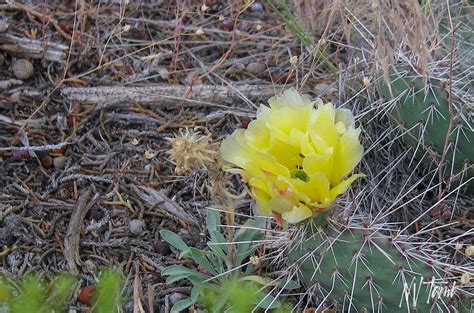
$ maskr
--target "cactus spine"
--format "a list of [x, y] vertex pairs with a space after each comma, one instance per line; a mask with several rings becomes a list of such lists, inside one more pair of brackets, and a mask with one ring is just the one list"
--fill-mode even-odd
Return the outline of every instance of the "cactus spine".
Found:
[[[449, 183], [459, 181], [462, 177], [464, 182], [474, 177], [474, 132], [464, 108], [459, 108], [454, 104], [449, 102], [448, 92], [436, 81], [432, 80], [425, 84], [423, 78], [406, 76], [396, 73], [391, 73], [390, 84], [381, 86], [381, 93], [387, 99], [393, 98], [395, 102], [391, 114], [392, 120], [403, 129], [402, 139], [405, 144], [413, 146], [418, 157], [428, 164], [434, 161], [437, 167], [443, 159], [444, 161], [443, 173]], [[471, 195], [474, 191], [474, 184], [471, 180], [466, 189]]]
[[363, 229], [346, 229], [342, 231], [324, 231], [320, 229], [314, 233], [306, 228], [303, 232], [304, 240], [295, 240], [288, 253], [288, 260], [296, 267], [299, 279], [309, 288], [326, 300], [331, 300], [345, 312], [449, 312], [449, 301], [454, 294], [455, 286], [445, 285], [442, 275], [444, 271], [432, 265], [428, 265], [412, 246], [405, 243], [399, 243], [396, 239], [371, 230]]

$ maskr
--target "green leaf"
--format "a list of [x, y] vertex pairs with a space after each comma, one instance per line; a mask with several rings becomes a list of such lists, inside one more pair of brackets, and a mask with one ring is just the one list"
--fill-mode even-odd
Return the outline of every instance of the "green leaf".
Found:
[[185, 279], [189, 280], [190, 281], [194, 284], [198, 283], [202, 283], [204, 281], [209, 278], [203, 275], [196, 272], [192, 274], [185, 274], [173, 275], [169, 276], [166, 280], [166, 284], [172, 284], [180, 280]]
[[261, 285], [264, 286], [268, 284], [268, 280], [265, 278], [261, 276], [257, 275], [248, 275], [250, 276], [245, 276], [239, 279], [239, 281], [251, 281]]
[[263, 230], [265, 226], [265, 219], [258, 219], [249, 220], [245, 223], [245, 227], [240, 229], [236, 234], [235, 239], [236, 242], [240, 242], [237, 244], [237, 254], [235, 262], [235, 266], [240, 266], [244, 259], [253, 254], [255, 250], [255, 246], [252, 241], [263, 239]]
[[173, 265], [166, 267], [162, 270], [161, 274], [167, 276], [177, 275], [186, 274], [197, 274], [197, 272], [193, 270], [188, 268], [181, 265]]
[[284, 280], [280, 280], [278, 283], [280, 287], [284, 289], [285, 290], [294, 290], [300, 288], [301, 286], [299, 282], [291, 280], [290, 281]]
[[189, 250], [189, 246], [176, 234], [175, 233], [168, 230], [161, 230], [160, 233], [161, 236], [164, 240], [177, 249], [182, 252], [188, 250]]
[[211, 264], [208, 259], [206, 253], [201, 250], [195, 248], [191, 248], [191, 253], [193, 260], [197, 263], [208, 272], [213, 275], [217, 275], [218, 273], [215, 268]]
[[273, 295], [267, 294], [261, 301], [258, 305], [260, 308], [267, 309], [275, 309], [281, 306], [281, 303], [272, 296]]
[[220, 232], [216, 230], [210, 233], [211, 237], [211, 243], [215, 243], [219, 245], [214, 245], [212, 246], [217, 247], [226, 255], [228, 255], [229, 254], [228, 243], [226, 239]]
[[208, 209], [207, 212], [207, 216], [206, 221], [207, 225], [207, 229], [210, 234], [214, 232], [215, 231], [219, 231], [220, 219], [220, 214], [218, 211], [210, 209]]
[[197, 272], [196, 271], [180, 265], [173, 265], [168, 267], [167, 267], [162, 270], [162, 275], [169, 276], [166, 280], [166, 284], [171, 284], [182, 279], [186, 279], [190, 280], [194, 284], [197, 282], [201, 282], [209, 278], [209, 277]]
[[196, 301], [190, 298], [186, 298], [186, 299], [181, 300], [174, 304], [170, 311], [170, 313], [178, 313], [182, 312], [189, 307], [195, 303]]
[[191, 291], [191, 299], [194, 299], [192, 300], [197, 301], [203, 290], [207, 284], [205, 283], [203, 284], [198, 284], [194, 285], [194, 286]]

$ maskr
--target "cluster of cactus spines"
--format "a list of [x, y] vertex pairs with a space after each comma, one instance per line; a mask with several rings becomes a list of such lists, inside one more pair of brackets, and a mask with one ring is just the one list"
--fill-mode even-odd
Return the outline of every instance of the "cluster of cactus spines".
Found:
[[[402, 128], [403, 132], [402, 139], [404, 143], [413, 147], [417, 155], [425, 162], [429, 164], [434, 164], [442, 170], [448, 184], [466, 182], [467, 188], [467, 193], [472, 193], [474, 189], [474, 184], [468, 181], [474, 177], [474, 133], [472, 127], [462, 111], [465, 108], [457, 108], [453, 102], [449, 100], [448, 90], [444, 89], [439, 82], [433, 79], [427, 83], [420, 77], [412, 77], [398, 73], [392, 73], [389, 84], [385, 84], [380, 88], [383, 96], [394, 101], [390, 113], [392, 120]], [[443, 162], [443, 166], [439, 165]]]
[[[446, 269], [442, 268], [436, 264], [430, 264], [426, 257], [410, 244], [396, 238], [384, 235], [372, 229], [356, 228], [346, 228], [342, 230], [316, 230], [307, 227], [304, 231], [299, 231], [297, 237], [292, 239], [286, 249], [290, 265], [304, 285], [325, 302], [331, 302], [344, 312], [447, 312], [453, 309], [452, 297], [460, 294], [456, 284], [446, 285]], [[464, 303], [461, 310], [467, 312], [467, 304]]]

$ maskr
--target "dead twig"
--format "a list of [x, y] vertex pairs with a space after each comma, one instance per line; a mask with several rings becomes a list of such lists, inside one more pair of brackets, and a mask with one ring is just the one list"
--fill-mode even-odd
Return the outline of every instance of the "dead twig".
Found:
[[88, 211], [96, 201], [89, 201], [91, 190], [87, 189], [79, 198], [75, 209], [72, 215], [68, 226], [66, 235], [64, 241], [64, 256], [67, 262], [69, 270], [76, 275], [79, 273], [78, 269], [78, 265], [81, 264], [79, 249], [80, 236], [81, 232], [80, 231], [82, 223]]
[[175, 216], [183, 220], [195, 225], [199, 225], [199, 224], [195, 217], [189, 214], [180, 206], [166, 196], [164, 195], [162, 191], [158, 191], [154, 189], [149, 187], [137, 186], [132, 186], [133, 190], [137, 193], [139, 197], [145, 201], [149, 206], [154, 207], [159, 205], [161, 209], [162, 209]]
[[234, 104], [243, 94], [246, 98], [255, 100], [260, 99], [264, 100], [274, 95], [276, 90], [282, 90], [285, 86], [259, 85], [240, 85], [229, 87], [225, 86], [203, 85], [194, 85], [188, 96], [189, 87], [182, 85], [154, 84], [142, 87], [120, 86], [104, 87], [65, 87], [61, 89], [62, 95], [69, 100], [92, 104], [101, 104], [100, 107], [96, 107], [97, 110], [109, 105], [124, 103], [132, 105], [137, 102], [143, 104], [175, 105], [183, 103], [190, 105], [201, 106], [228, 107], [229, 104]]
[[64, 61], [66, 57], [66, 52], [69, 47], [62, 44], [48, 42], [44, 45], [40, 40], [29, 39], [15, 36], [7, 33], [2, 33], [0, 36], [0, 49], [14, 54], [20, 54], [28, 56], [32, 58], [41, 59], [43, 58], [49, 61], [55, 61], [57, 62]]

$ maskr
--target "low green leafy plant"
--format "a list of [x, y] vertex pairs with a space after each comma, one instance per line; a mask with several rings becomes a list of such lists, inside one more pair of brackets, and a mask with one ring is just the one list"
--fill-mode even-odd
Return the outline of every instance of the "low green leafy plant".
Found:
[[207, 228], [210, 239], [207, 245], [209, 249], [203, 250], [188, 246], [178, 235], [165, 229], [160, 232], [161, 237], [180, 252], [180, 258], [187, 258], [193, 260], [198, 266], [198, 270], [179, 265], [168, 266], [162, 270], [162, 274], [167, 277], [166, 283], [171, 284], [184, 279], [189, 280], [193, 285], [190, 297], [179, 301], [172, 307], [171, 312], [180, 312], [199, 301], [209, 312], [231, 312], [235, 313], [250, 312], [257, 307], [264, 309], [276, 309], [281, 307], [281, 303], [269, 294], [264, 292], [267, 280], [263, 277], [254, 274], [255, 267], [248, 258], [255, 257], [255, 242], [263, 239], [262, 229], [266, 222], [262, 219], [251, 219], [238, 231], [234, 234], [232, 243], [228, 242], [225, 236], [219, 231], [220, 218], [218, 212], [209, 209], [207, 219]]
[[93, 312], [97, 313], [108, 312], [113, 313], [118, 312], [122, 312], [123, 302], [123, 296], [122, 298], [121, 293], [124, 283], [124, 279], [122, 273], [111, 269], [105, 269], [99, 276], [98, 280], [94, 294], [94, 299]]
[[[33, 312], [38, 313], [65, 312], [67, 300], [72, 294], [78, 282], [77, 278], [68, 273], [60, 273], [55, 278], [48, 282], [43, 278], [36, 274], [29, 274], [24, 277], [18, 282], [5, 276], [0, 278], [0, 312], [17, 313], [29, 313]], [[103, 313], [103, 312], [112, 313], [122, 311], [122, 298], [120, 295], [123, 285], [123, 278], [121, 273], [110, 269], [105, 269], [100, 275], [94, 290], [92, 306], [92, 312]]]
[[19, 283], [9, 280], [4, 277], [0, 279], [0, 309], [6, 309], [7, 312], [14, 313], [23, 313], [36, 312], [40, 313], [53, 312], [60, 312], [64, 311], [66, 301], [70, 295], [73, 288], [77, 282], [76, 278], [66, 273], [60, 274], [48, 284], [41, 278], [34, 274], [30, 274], [24, 277]]

